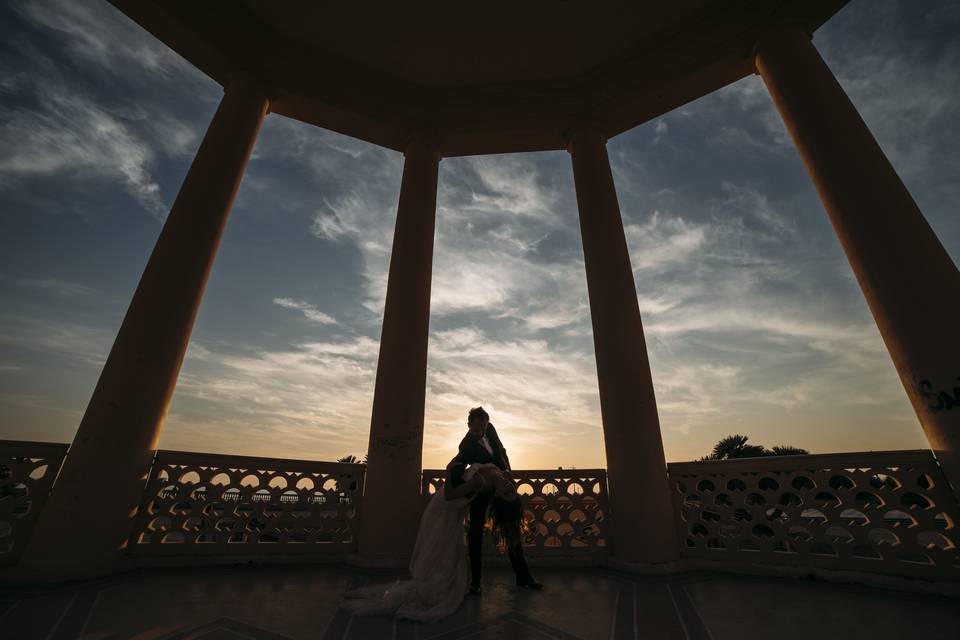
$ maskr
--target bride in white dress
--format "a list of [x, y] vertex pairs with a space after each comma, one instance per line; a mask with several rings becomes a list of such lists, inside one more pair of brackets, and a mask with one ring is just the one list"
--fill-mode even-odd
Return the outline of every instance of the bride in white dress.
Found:
[[345, 610], [360, 615], [392, 615], [398, 618], [422, 622], [436, 621], [455, 612], [468, 592], [469, 570], [465, 539], [464, 520], [470, 501], [480, 492], [494, 492], [503, 499], [517, 499], [512, 482], [494, 464], [471, 465], [464, 474], [465, 482], [456, 488], [451, 487], [449, 482], [431, 498], [423, 514], [409, 567], [412, 579], [359, 588], [346, 593], [340, 607]]

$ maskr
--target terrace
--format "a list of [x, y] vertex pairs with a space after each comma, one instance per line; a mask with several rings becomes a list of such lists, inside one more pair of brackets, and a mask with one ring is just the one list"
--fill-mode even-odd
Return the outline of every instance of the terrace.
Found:
[[[610, 514], [606, 473], [603, 469], [517, 471], [515, 481], [524, 506], [525, 552], [546, 588], [542, 593], [517, 592], [506, 564], [488, 539], [483, 597], [469, 599], [452, 618], [430, 625], [351, 617], [337, 610], [338, 597], [349, 588], [403, 577], [402, 570], [369, 568], [357, 554], [359, 523], [363, 517], [364, 465], [244, 457], [158, 450], [129, 533], [122, 567], [109, 576], [84, 581], [0, 589], [0, 623], [16, 637], [268, 638], [475, 637], [500, 634], [520, 638], [766, 638], [772, 625], [782, 637], [807, 637], [812, 631], [834, 636], [894, 637], [919, 632], [926, 638], [948, 638], [957, 627], [960, 567], [956, 524], [960, 511], [929, 451], [873, 452], [679, 463], [668, 466], [679, 560], [659, 568], [619, 562], [609, 553]], [[0, 564], [13, 565], [24, 547], [68, 446], [5, 441], [0, 442], [0, 523]], [[423, 500], [444, 486], [443, 472], [425, 469], [422, 478]]]

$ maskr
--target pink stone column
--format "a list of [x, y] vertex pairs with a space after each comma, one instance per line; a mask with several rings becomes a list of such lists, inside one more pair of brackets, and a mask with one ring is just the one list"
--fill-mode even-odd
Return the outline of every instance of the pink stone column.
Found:
[[588, 127], [576, 132], [570, 139], [569, 150], [571, 155], [582, 237], [595, 349], [609, 486], [612, 535], [611, 551], [614, 558], [624, 562], [660, 563], [678, 559], [679, 550], [656, 403], [633, 275], [620, 212], [606, 149], [606, 137], [600, 130]]
[[20, 564], [35, 576], [76, 577], [105, 573], [115, 568], [123, 553], [159, 437], [204, 290], [224, 227], [269, 102], [264, 92], [248, 80], [238, 78], [229, 85], [170, 212], [140, 280], [51, 495], [40, 517]]
[[812, 178], [873, 315], [891, 357], [930, 444], [955, 492], [960, 489], [960, 280], [960, 274], [856, 110], [812, 44], [809, 36], [799, 30], [770, 33], [757, 44], [756, 65]]
[[366, 560], [387, 565], [404, 565], [411, 554], [422, 509], [420, 487], [430, 301], [438, 174], [440, 157], [437, 148], [428, 140], [418, 139], [409, 144], [406, 150], [389, 273], [374, 395], [359, 540], [359, 555]]

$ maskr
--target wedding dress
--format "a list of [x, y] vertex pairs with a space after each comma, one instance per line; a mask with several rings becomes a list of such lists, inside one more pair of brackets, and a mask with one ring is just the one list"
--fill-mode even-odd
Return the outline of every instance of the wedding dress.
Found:
[[[346, 593], [340, 607], [345, 610], [360, 615], [392, 615], [401, 619], [423, 622], [437, 621], [455, 612], [468, 591], [469, 570], [465, 539], [464, 520], [470, 499], [466, 497], [447, 500], [442, 489], [434, 494], [423, 513], [410, 565], [411, 579], [359, 588]], [[480, 465], [474, 465], [465, 473], [465, 481], [470, 478]]]

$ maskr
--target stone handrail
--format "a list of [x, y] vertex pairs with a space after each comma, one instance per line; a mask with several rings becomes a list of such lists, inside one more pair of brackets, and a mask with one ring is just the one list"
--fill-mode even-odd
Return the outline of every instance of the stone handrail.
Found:
[[738, 562], [780, 564], [877, 573], [929, 579], [960, 579], [960, 559], [957, 502], [931, 453], [927, 450], [760, 457], [734, 460], [673, 463], [668, 465], [682, 557]]
[[[567, 470], [524, 470], [511, 472], [524, 509], [525, 532], [523, 541], [524, 553], [531, 557], [556, 556], [607, 555], [608, 510], [607, 478], [605, 469], [571, 469]], [[422, 491], [425, 502], [445, 485], [445, 470], [423, 470]], [[484, 552], [488, 554], [497, 553], [488, 535]]]
[[31, 533], [37, 517], [46, 501], [53, 483], [69, 447], [68, 444], [23, 441], [0, 440], [0, 566], [12, 565], [17, 561]]
[[352, 551], [356, 549], [356, 529], [359, 521], [365, 469], [364, 465], [171, 451], [160, 450], [156, 456], [128, 544], [129, 553], [136, 555], [181, 554], [309, 554]]

